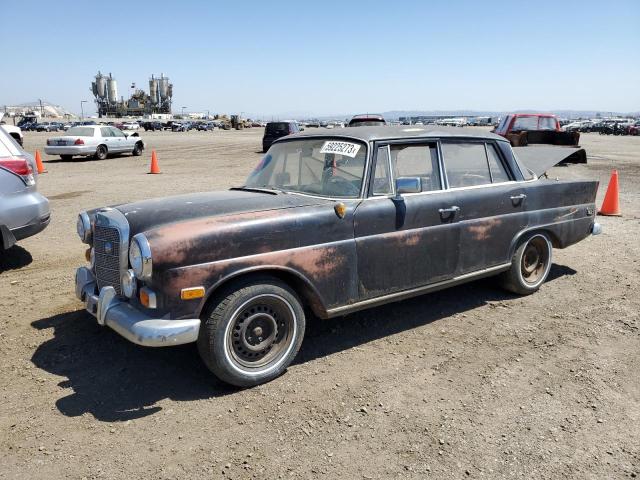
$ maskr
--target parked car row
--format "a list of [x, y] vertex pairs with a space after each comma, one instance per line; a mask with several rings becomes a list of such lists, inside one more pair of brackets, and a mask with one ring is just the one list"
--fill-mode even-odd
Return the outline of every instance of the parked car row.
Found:
[[599, 120], [585, 120], [575, 121], [565, 125], [563, 127], [565, 131], [582, 132], [596, 132], [605, 135], [640, 135], [640, 120], [620, 119], [605, 119]]

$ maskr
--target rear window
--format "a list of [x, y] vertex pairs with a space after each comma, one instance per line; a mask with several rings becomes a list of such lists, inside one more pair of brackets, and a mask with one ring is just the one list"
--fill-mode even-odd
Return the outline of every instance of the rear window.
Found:
[[538, 129], [538, 117], [532, 116], [527, 117], [517, 117], [513, 125], [512, 129], [513, 131], [536, 130]]
[[266, 133], [273, 135], [289, 135], [289, 124], [286, 122], [276, 122], [274, 123], [268, 123], [266, 127]]
[[349, 126], [376, 126], [385, 125], [385, 121], [383, 120], [373, 119], [369, 118], [366, 118], [362, 119], [353, 119], [349, 122]]
[[18, 146], [4, 129], [0, 128], [0, 158], [5, 157], [22, 156], [23, 154]]
[[72, 127], [67, 131], [67, 135], [72, 136], [81, 136], [90, 137], [94, 136], [94, 130], [93, 128], [85, 127]]

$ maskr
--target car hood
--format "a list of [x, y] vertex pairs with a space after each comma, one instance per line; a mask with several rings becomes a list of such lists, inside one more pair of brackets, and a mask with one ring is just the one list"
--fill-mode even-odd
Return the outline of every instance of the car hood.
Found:
[[330, 203], [331, 201], [302, 195], [281, 193], [268, 193], [239, 190], [230, 190], [226, 191], [197, 193], [146, 200], [138, 202], [120, 205], [114, 207], [125, 215], [129, 223], [131, 235], [169, 224], [207, 217], [218, 217], [237, 214], [298, 207]]

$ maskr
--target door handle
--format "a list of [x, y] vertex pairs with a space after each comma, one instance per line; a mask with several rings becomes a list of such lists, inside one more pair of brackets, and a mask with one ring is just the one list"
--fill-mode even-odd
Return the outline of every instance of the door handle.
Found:
[[518, 194], [520, 195], [510, 196], [511, 202], [515, 205], [522, 203], [527, 197], [527, 195], [525, 194]]
[[460, 211], [460, 207], [456, 206], [452, 206], [448, 208], [441, 208], [438, 210], [441, 217], [446, 217], [453, 216]]

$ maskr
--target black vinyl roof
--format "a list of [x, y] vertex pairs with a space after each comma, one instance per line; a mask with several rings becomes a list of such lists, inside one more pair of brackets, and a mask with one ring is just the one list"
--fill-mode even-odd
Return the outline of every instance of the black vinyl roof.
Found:
[[307, 129], [302, 132], [287, 136], [286, 139], [289, 140], [296, 138], [317, 137], [337, 137], [350, 138], [360, 140], [367, 142], [381, 140], [421, 138], [468, 138], [485, 139], [507, 141], [502, 137], [482, 129], [461, 127], [448, 127], [435, 125], [427, 126], [404, 125], [402, 126], [372, 126], [350, 127], [330, 129], [321, 128], [315, 129]]

